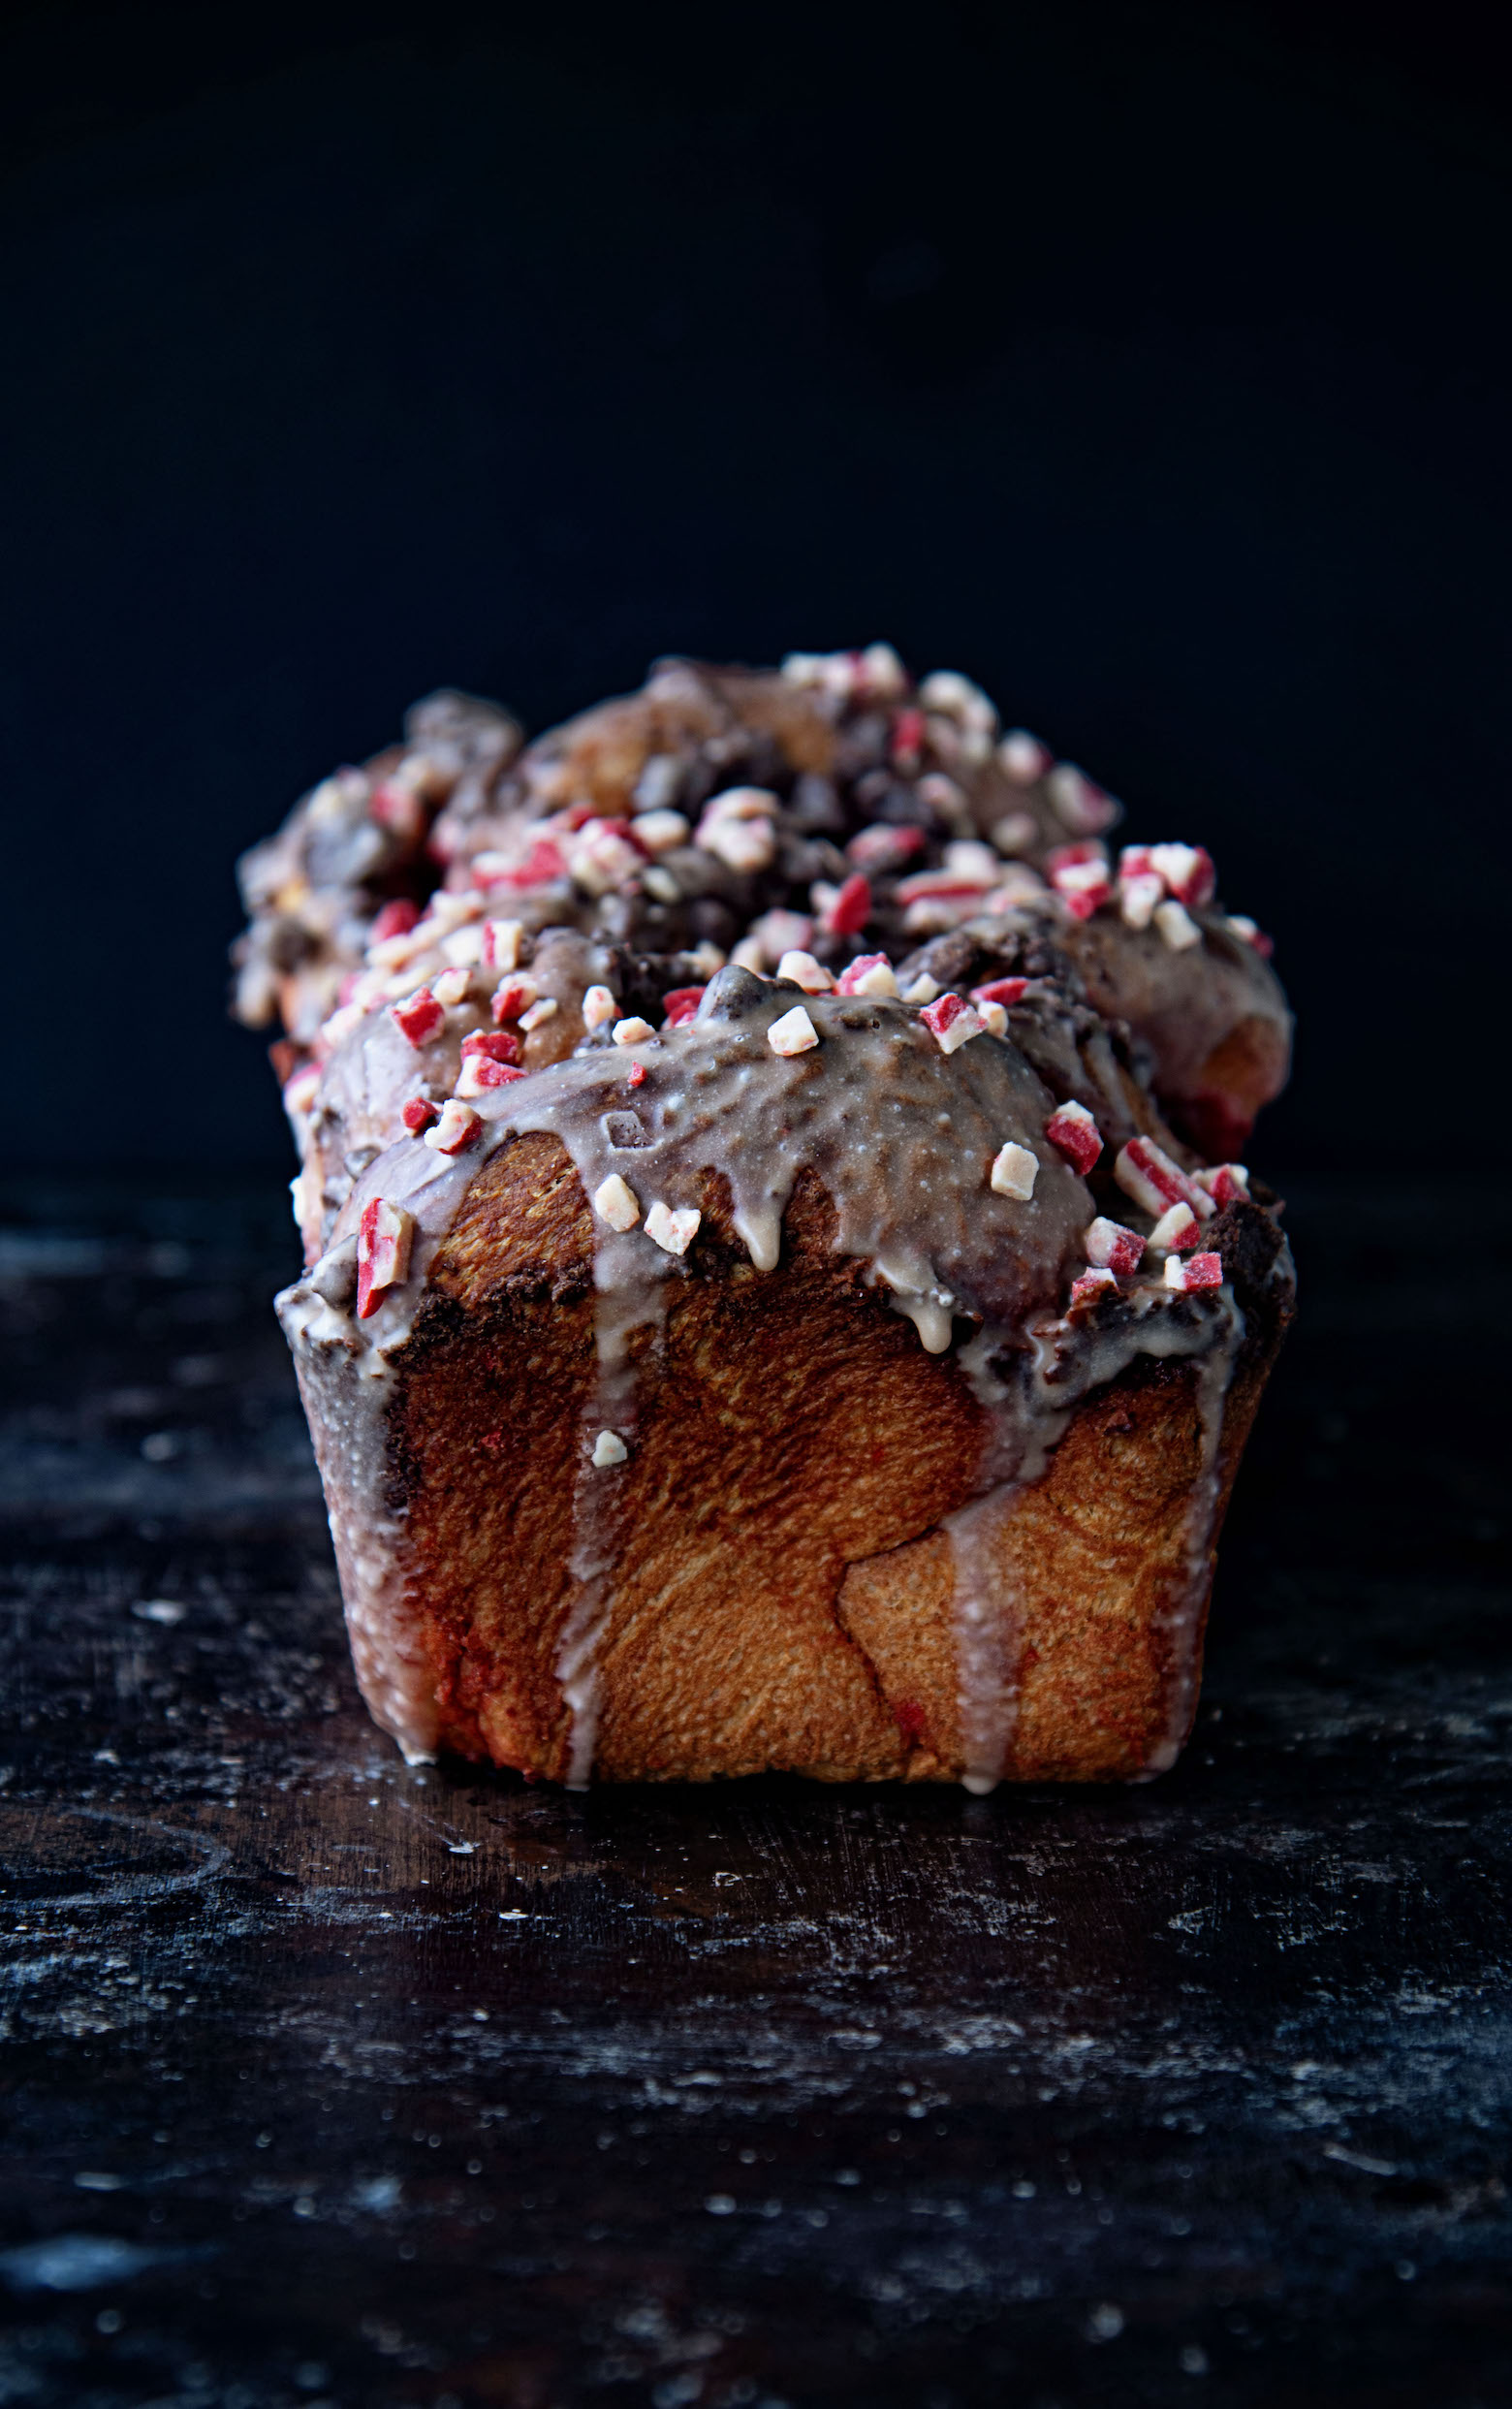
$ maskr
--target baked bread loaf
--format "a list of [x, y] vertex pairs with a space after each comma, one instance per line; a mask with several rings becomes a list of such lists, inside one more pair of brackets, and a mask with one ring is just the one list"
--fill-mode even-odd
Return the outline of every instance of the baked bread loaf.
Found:
[[[417, 1758], [442, 1747], [554, 1780], [687, 1778], [782, 1768], [831, 1779], [1131, 1779], [1173, 1762], [1194, 1712], [1214, 1541], [1244, 1437], [1291, 1309], [1292, 1269], [1275, 1206], [1222, 1152], [1285, 1076], [1290, 1022], [1256, 931], [1216, 908], [1209, 857], [1189, 845], [1105, 848], [1117, 807], [953, 677], [912, 685], [885, 646], [762, 674], [666, 664], [645, 689], [519, 751], [504, 713], [444, 698], [460, 768], [409, 780], [436, 803], [398, 896], [340, 879], [340, 914], [306, 871], [299, 927], [327, 931], [287, 995], [286, 1096], [304, 1161], [295, 1193], [310, 1269], [280, 1300], [324, 1477], [359, 1674], [375, 1717]], [[277, 844], [310, 862], [307, 802]], [[270, 958], [266, 909], [241, 966]]]

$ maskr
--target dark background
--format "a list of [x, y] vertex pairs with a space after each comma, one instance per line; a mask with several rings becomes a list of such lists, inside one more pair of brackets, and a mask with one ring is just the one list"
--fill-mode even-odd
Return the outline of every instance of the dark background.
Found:
[[444, 681], [506, 698], [533, 727], [638, 678], [666, 650], [759, 659], [887, 635], [921, 668], [956, 665], [1127, 800], [1135, 833], [1207, 840], [1232, 903], [1270, 926], [1304, 1026], [1298, 1081], [1257, 1154], [1278, 1174], [1349, 1173], [1397, 1147], [1495, 1151], [1505, 867], [1509, 191], [1504, 37], [1454, 8], [1096, 6], [480, 12], [55, 7], [12, 15], [6, 46], [4, 691], [14, 1086], [38, 1103], [5, 1118], [14, 1162], [284, 1169], [287, 1147], [258, 1045], [223, 1022], [223, 951], [237, 923], [230, 862], [327, 768], [388, 741], [407, 701]]

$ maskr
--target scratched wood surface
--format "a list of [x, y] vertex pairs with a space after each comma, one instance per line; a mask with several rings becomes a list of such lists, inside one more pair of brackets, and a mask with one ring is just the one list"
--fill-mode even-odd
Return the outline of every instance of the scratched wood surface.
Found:
[[[408, 1771], [365, 1719], [352, 1686], [310, 1458], [267, 1297], [291, 1258], [277, 1195], [158, 1196], [35, 1186], [8, 1195], [0, 1250], [6, 1676], [0, 1803], [7, 2149], [0, 2212], [0, 2398], [24, 2404], [295, 2405], [809, 2409], [809, 2404], [1504, 2402], [1512, 2386], [1507, 1862], [1512, 1776], [1499, 1362], [1508, 1282], [1460, 1288], [1465, 1203], [1315, 1192], [1294, 1206], [1305, 1313], [1244, 1474], [1225, 1556], [1201, 1722], [1177, 1774], [1135, 1792], [829, 1793], [786, 1784], [568, 1797], [452, 1768]], [[1500, 1265], [1485, 1200], [1474, 1253]]]

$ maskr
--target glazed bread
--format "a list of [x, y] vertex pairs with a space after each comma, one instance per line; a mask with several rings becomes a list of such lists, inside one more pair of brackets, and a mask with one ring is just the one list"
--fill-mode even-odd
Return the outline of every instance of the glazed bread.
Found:
[[[452, 732], [446, 776], [382, 756], [384, 780], [430, 798], [408, 897], [341, 890], [343, 920], [314, 881], [255, 911], [241, 974], [282, 953], [290, 1024], [279, 1061], [303, 1166], [295, 1189], [309, 1269], [280, 1301], [322, 1469], [360, 1679], [374, 1714], [413, 1758], [443, 1748], [549, 1779], [698, 1779], [781, 1768], [828, 1779], [1133, 1779], [1172, 1763], [1194, 1713], [1214, 1542], [1246, 1432], [1292, 1308], [1292, 1268], [1274, 1204], [1223, 1152], [1285, 1075], [1290, 1022], [1256, 930], [1215, 906], [1212, 864], [1195, 846], [1105, 847], [1116, 806], [953, 677], [911, 685], [886, 647], [761, 674], [665, 666], [645, 690], [519, 752], [507, 715], [453, 697], [425, 708]], [[307, 801], [274, 847], [309, 860]]]

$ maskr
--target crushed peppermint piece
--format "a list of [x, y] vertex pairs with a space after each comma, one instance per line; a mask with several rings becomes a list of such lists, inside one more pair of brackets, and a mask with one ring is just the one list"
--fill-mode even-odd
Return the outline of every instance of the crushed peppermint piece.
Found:
[[986, 1032], [999, 1038], [1006, 1037], [1008, 1027], [1008, 1016], [1003, 1004], [992, 999], [987, 999], [980, 1002], [977, 1006]]
[[448, 967], [431, 981], [431, 991], [437, 1002], [445, 1006], [454, 1006], [461, 1002], [467, 995], [470, 982], [470, 973], [465, 966]]
[[512, 971], [518, 967], [520, 943], [523, 934], [523, 923], [511, 919], [486, 919], [482, 924], [482, 940], [481, 959], [485, 966], [502, 972]]
[[810, 994], [826, 993], [833, 989], [835, 983], [830, 971], [818, 963], [812, 954], [801, 949], [793, 949], [783, 954], [777, 965], [777, 978], [797, 984]]
[[461, 1042], [460, 1055], [463, 1062], [473, 1056], [482, 1056], [499, 1063], [516, 1064], [520, 1061], [520, 1041], [514, 1033], [506, 1030], [487, 1031], [470, 1032]]
[[702, 1216], [698, 1209], [688, 1208], [673, 1211], [658, 1199], [647, 1211], [645, 1220], [646, 1233], [665, 1252], [679, 1256], [683, 1255], [700, 1226]]
[[1237, 1201], [1247, 1199], [1249, 1192], [1247, 1167], [1238, 1163], [1226, 1163], [1197, 1171], [1192, 1176], [1195, 1185], [1206, 1192], [1219, 1209]]
[[994, 1192], [1022, 1201], [1028, 1201], [1032, 1196], [1040, 1163], [1032, 1151], [1016, 1142], [1011, 1141], [1004, 1144], [992, 1161], [990, 1174], [990, 1185]]
[[896, 998], [898, 993], [896, 975], [886, 953], [856, 956], [836, 981], [836, 992], [843, 996], [864, 996]]
[[819, 1035], [804, 1006], [799, 1004], [772, 1022], [767, 1031], [769, 1047], [777, 1055], [787, 1057], [795, 1056], [819, 1045]]
[[624, 1232], [635, 1226], [641, 1217], [639, 1200], [620, 1173], [611, 1173], [600, 1185], [594, 1193], [593, 1208], [596, 1216], [616, 1231]]
[[699, 985], [671, 990], [663, 997], [663, 1008], [666, 1015], [666, 1025], [673, 1028], [682, 1027], [693, 1021], [696, 1017], [706, 992], [705, 986]]
[[690, 824], [681, 812], [669, 808], [657, 808], [638, 814], [631, 822], [631, 830], [634, 837], [650, 854], [655, 855], [686, 844], [690, 835]]
[[1073, 1282], [1070, 1292], [1072, 1304], [1087, 1302], [1108, 1292], [1117, 1292], [1118, 1283], [1111, 1269], [1095, 1267], [1078, 1276]]
[[[1098, 909], [1112, 899], [1113, 889], [1107, 861], [1099, 854], [1089, 859], [1070, 860], [1051, 858], [1048, 865], [1053, 888], [1072, 916], [1080, 920], [1090, 919]], [[1062, 855], [1074, 848], [1060, 848]]]
[[890, 750], [891, 765], [903, 776], [914, 774], [919, 767], [925, 736], [925, 714], [920, 709], [910, 706], [897, 712], [893, 724]]
[[407, 898], [397, 898], [386, 903], [376, 914], [369, 933], [369, 942], [376, 943], [404, 935], [414, 929], [420, 917], [419, 905]]
[[1156, 905], [1152, 915], [1154, 924], [1166, 945], [1173, 951], [1181, 951], [1201, 943], [1202, 932], [1181, 903], [1172, 899]]
[[895, 872], [926, 846], [927, 839], [923, 828], [877, 822], [860, 831], [845, 846], [846, 856], [859, 872]]
[[607, 1429], [599, 1432], [595, 1441], [591, 1459], [595, 1468], [602, 1469], [620, 1465], [628, 1459], [628, 1448], [616, 1433]]
[[1099, 1216], [1087, 1227], [1083, 1240], [1090, 1266], [1123, 1277], [1130, 1276], [1139, 1269], [1146, 1250], [1147, 1241], [1136, 1232], [1105, 1217]]
[[1157, 1252], [1185, 1252], [1198, 1243], [1201, 1225], [1190, 1204], [1182, 1200], [1171, 1205], [1155, 1223], [1150, 1235], [1149, 1246]]
[[286, 1110], [293, 1114], [308, 1113], [320, 1089], [321, 1073], [319, 1066], [312, 1062], [304, 1065], [290, 1078], [283, 1088], [282, 1097]]
[[821, 924], [826, 934], [843, 936], [860, 935], [870, 915], [872, 903], [870, 884], [864, 874], [857, 872], [846, 877], [824, 911]]
[[1175, 1202], [1193, 1202], [1193, 1185], [1160, 1147], [1149, 1138], [1137, 1137], [1124, 1144], [1114, 1164], [1114, 1179], [1138, 1207], [1157, 1218]]
[[487, 885], [518, 892], [558, 880], [566, 874], [566, 864], [560, 847], [551, 840], [536, 840], [521, 860], [512, 866], [500, 867], [497, 856], [478, 855], [473, 866], [475, 873], [483, 878], [488, 864]]
[[520, 1015], [519, 1025], [522, 1030], [529, 1032], [556, 1015], [559, 1009], [558, 999], [552, 997], [542, 997]]
[[1260, 930], [1257, 924], [1247, 915], [1234, 914], [1227, 917], [1226, 926], [1235, 936], [1251, 947], [1264, 958], [1269, 959], [1275, 951], [1274, 939]]
[[910, 1003], [925, 1004], [932, 1002], [941, 993], [940, 985], [928, 971], [921, 971], [903, 994], [902, 1000]]
[[410, 1212], [381, 1197], [373, 1197], [363, 1209], [358, 1229], [358, 1317], [364, 1319], [376, 1313], [391, 1289], [404, 1282], [408, 1273], [415, 1223]]
[[[466, 1103], [454, 1096], [445, 1104], [434, 1126], [425, 1132], [423, 1143], [436, 1152], [454, 1157], [466, 1150], [477, 1138], [483, 1125], [480, 1116]], [[498, 1066], [503, 1079], [521, 1075]]]
[[519, 973], [504, 980], [494, 992], [490, 1003], [491, 1016], [496, 1023], [517, 1019], [535, 1002], [539, 994], [538, 982], [527, 973]]
[[945, 1054], [950, 1056], [970, 1039], [983, 1032], [983, 1023], [976, 1009], [952, 991], [948, 990], [923, 1008], [922, 1017]]
[[483, 1054], [472, 1053], [462, 1060], [455, 1093], [460, 1098], [472, 1097], [522, 1079], [527, 1075], [524, 1070]]
[[1125, 925], [1137, 931], [1148, 928], [1165, 896], [1164, 882], [1152, 871], [1135, 873], [1120, 873], [1118, 890], [1120, 915]]
[[1212, 901], [1216, 884], [1214, 866], [1206, 848], [1180, 843], [1161, 843], [1148, 847], [1148, 868], [1163, 879], [1172, 896], [1179, 902], [1194, 909], [1203, 907]]
[[655, 1033], [648, 1023], [641, 1016], [629, 1016], [616, 1022], [612, 1031], [613, 1041], [619, 1045], [630, 1045], [642, 1042]]
[[1101, 1137], [1094, 1117], [1085, 1106], [1073, 1099], [1060, 1106], [1046, 1124], [1045, 1135], [1084, 1178], [1096, 1163], [1103, 1150]]
[[1035, 782], [1051, 768], [1052, 756], [1038, 739], [1024, 729], [1013, 729], [1006, 734], [997, 747], [997, 760], [1004, 773], [1013, 782], [1025, 785]]
[[1223, 1275], [1220, 1255], [1211, 1252], [1198, 1252], [1184, 1258], [1173, 1252], [1166, 1260], [1163, 1282], [1168, 1288], [1186, 1292], [1221, 1287]]
[[425, 1096], [414, 1096], [407, 1100], [401, 1110], [402, 1125], [411, 1135], [419, 1136], [436, 1124], [439, 1118], [439, 1108]]
[[1052, 804], [1063, 825], [1078, 833], [1096, 834], [1110, 827], [1119, 817], [1119, 806], [1071, 762], [1061, 762], [1047, 774], [1046, 781]]
[[992, 981], [970, 990], [970, 998], [979, 1008], [985, 1003], [996, 1004], [1006, 1009], [1019, 1004], [1028, 984], [1027, 977], [1012, 976]]
[[637, 1087], [644, 1083], [647, 1074], [644, 1062], [636, 1062], [631, 1064], [628, 1075], [628, 1083], [632, 1088]]
[[438, 1031], [444, 1024], [444, 1009], [427, 987], [421, 987], [407, 999], [391, 1007], [390, 1017], [412, 1047], [418, 1049]]
[[617, 1006], [612, 992], [603, 984], [593, 984], [586, 989], [582, 1003], [582, 1016], [586, 1027], [590, 1030], [597, 1029], [615, 1014]]

